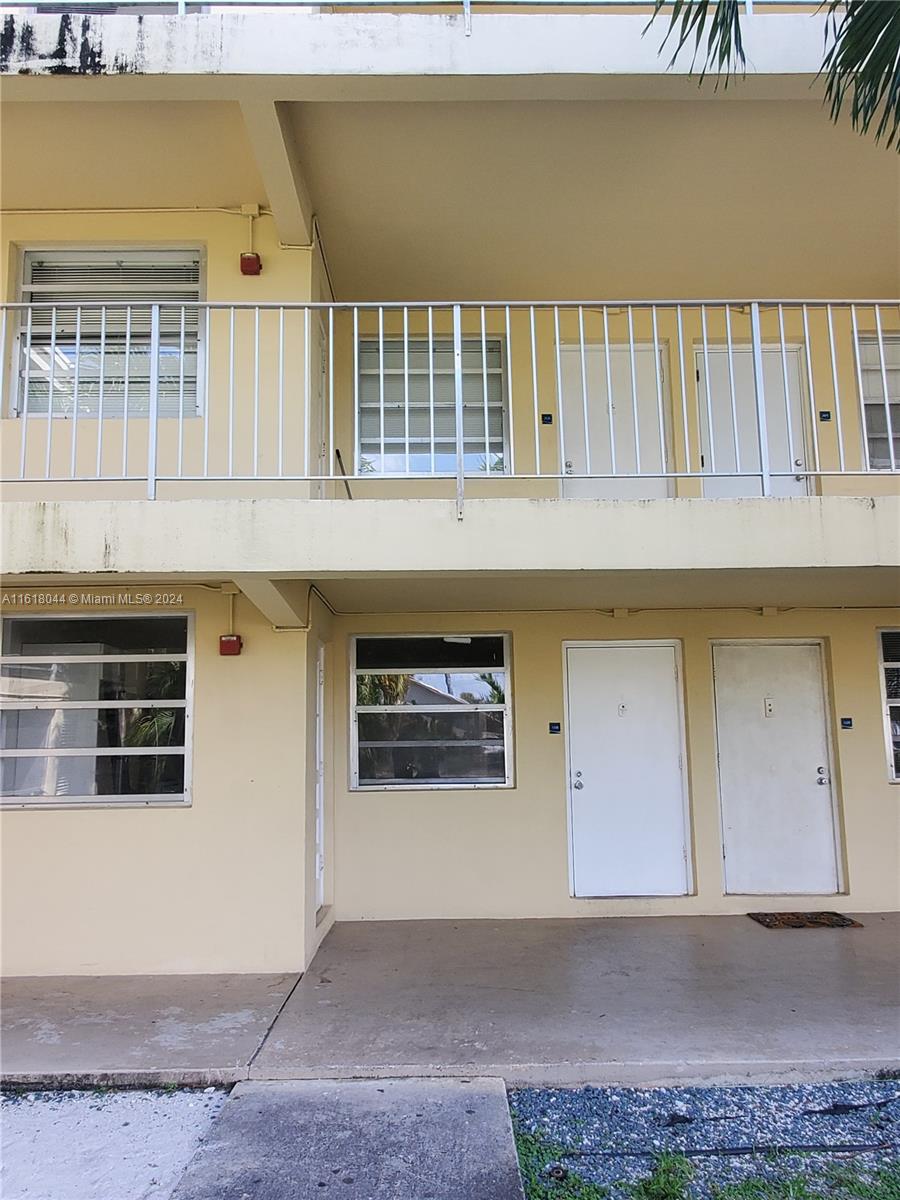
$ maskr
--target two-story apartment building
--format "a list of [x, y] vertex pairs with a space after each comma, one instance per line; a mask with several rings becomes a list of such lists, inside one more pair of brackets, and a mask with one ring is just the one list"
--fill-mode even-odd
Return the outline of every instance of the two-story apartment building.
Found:
[[333, 920], [740, 913], [752, 909], [897, 909], [900, 894], [900, 176], [896, 154], [828, 119], [815, 78], [822, 57], [822, 15], [757, 3], [744, 19], [749, 75], [726, 88], [699, 87], [687, 57], [670, 68], [648, 5], [310, 7], [5, 11], [0, 84], [2, 137], [3, 959], [12, 975], [303, 970]]

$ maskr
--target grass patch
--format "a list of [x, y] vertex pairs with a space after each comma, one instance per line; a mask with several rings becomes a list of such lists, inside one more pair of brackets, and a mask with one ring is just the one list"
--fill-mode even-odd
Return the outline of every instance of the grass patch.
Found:
[[[565, 1148], [549, 1142], [537, 1135], [515, 1127], [515, 1138], [521, 1176], [527, 1200], [605, 1200], [610, 1194], [605, 1187], [587, 1182], [568, 1169], [564, 1160]], [[562, 1166], [566, 1176], [554, 1179], [548, 1172], [556, 1165]]]
[[853, 1166], [835, 1165], [815, 1177], [796, 1175], [780, 1180], [751, 1179], [713, 1189], [714, 1200], [900, 1200], [900, 1166], [879, 1169], [866, 1175]]

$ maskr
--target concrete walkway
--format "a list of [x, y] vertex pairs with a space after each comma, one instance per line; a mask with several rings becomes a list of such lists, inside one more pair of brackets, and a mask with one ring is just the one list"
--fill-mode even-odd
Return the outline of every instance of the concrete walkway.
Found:
[[250, 1071], [255, 1079], [478, 1074], [503, 1077], [508, 1083], [570, 1084], [770, 1081], [838, 1077], [900, 1067], [900, 915], [864, 914], [862, 929], [766, 930], [745, 917], [581, 919], [571, 920], [350, 923], [335, 926], [285, 1007]]
[[238, 1084], [171, 1196], [176, 1200], [358, 1200], [523, 1200], [505, 1088], [502, 1080], [407, 1080], [259, 1083]]
[[900, 1068], [900, 915], [862, 914], [863, 929], [766, 930], [744, 917], [572, 919], [568, 920], [350, 923], [335, 925], [300, 984], [295, 975], [7, 979], [2, 992], [2, 1069], [9, 1080], [58, 1086], [98, 1083], [225, 1083], [242, 1080], [431, 1076], [494, 1076], [513, 1084], [658, 1084], [676, 1082], [754, 1082], [842, 1077]]
[[191, 1086], [234, 1082], [248, 1077], [249, 1065], [299, 976], [295, 975], [166, 975], [158, 976], [56, 977], [18, 977], [2, 981], [0, 1064], [5, 1081], [60, 1087], [91, 1085], [148, 1086], [175, 1083]]

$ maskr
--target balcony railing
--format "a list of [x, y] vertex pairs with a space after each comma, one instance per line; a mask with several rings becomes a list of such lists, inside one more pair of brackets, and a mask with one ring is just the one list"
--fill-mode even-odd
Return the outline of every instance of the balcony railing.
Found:
[[894, 489], [900, 458], [900, 306], [895, 302], [788, 301], [426, 304], [196, 304], [140, 302], [6, 305], [0, 311], [3, 476], [8, 497], [40, 494], [105, 495], [114, 483], [147, 495], [299, 494], [320, 497], [451, 495], [462, 506], [464, 494], [650, 499], [671, 496], [796, 496], [834, 491], [857, 495]]

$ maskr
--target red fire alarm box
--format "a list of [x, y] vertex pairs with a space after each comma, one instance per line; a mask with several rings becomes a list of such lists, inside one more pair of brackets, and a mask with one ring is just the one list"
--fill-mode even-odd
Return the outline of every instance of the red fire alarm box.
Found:
[[219, 653], [223, 656], [235, 656], [240, 655], [242, 648], [242, 638], [236, 634], [220, 635], [219, 642]]
[[262, 271], [262, 265], [260, 255], [254, 252], [243, 252], [240, 256], [240, 270], [242, 275], [249, 276], [259, 276]]

